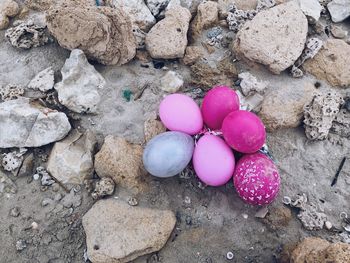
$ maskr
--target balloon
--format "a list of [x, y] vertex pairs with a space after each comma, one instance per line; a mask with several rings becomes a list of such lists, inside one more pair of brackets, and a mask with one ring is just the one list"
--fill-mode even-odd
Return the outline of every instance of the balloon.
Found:
[[280, 177], [277, 168], [271, 159], [264, 154], [257, 152], [257, 153], [245, 155], [238, 162], [234, 174], [234, 185], [240, 197], [247, 203], [255, 205], [264, 205], [269, 204], [274, 201], [279, 191], [280, 185]]
[[191, 136], [180, 132], [167, 132], [160, 134], [150, 140], [146, 146], [143, 155], [143, 162], [146, 169], [149, 173], [157, 177], [169, 177], [174, 176], [184, 170], [191, 160], [193, 154], [194, 148], [194, 142]]
[[231, 179], [233, 175], [235, 165], [235, 161], [233, 153], [229, 146], [220, 138], [214, 135], [206, 134], [199, 140], [195, 148], [193, 158], [193, 162], [194, 168], [198, 177], [206, 184], [212, 186], [218, 186], [223, 185]]
[[264, 125], [258, 116], [253, 113], [242, 110], [238, 110], [230, 113], [224, 120], [222, 127], [222, 131], [226, 142], [234, 149], [239, 152], [246, 153], [253, 153], [257, 151], [262, 147], [265, 142], [266, 137], [266, 133]]
[[225, 86], [217, 86], [209, 91], [204, 98], [201, 109], [204, 121], [204, 122], [210, 129], [217, 130], [221, 128], [224, 119], [230, 112], [239, 110], [240, 107], [239, 98], [235, 91]]
[[203, 127], [203, 121], [199, 107], [193, 99], [185, 95], [181, 94], [173, 94], [164, 98], [160, 105], [159, 114], [161, 120], [166, 127], [167, 128], [172, 131], [178, 131], [183, 132], [187, 134], [192, 135], [199, 133]]

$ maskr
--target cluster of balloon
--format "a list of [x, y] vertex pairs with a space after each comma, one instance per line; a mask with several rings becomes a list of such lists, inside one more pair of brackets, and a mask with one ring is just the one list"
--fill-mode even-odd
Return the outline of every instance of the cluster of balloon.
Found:
[[[219, 86], [210, 90], [204, 98], [201, 109], [193, 99], [183, 94], [175, 94], [165, 97], [160, 105], [159, 113], [161, 121], [169, 131], [156, 136], [147, 144], [143, 156], [143, 160], [146, 170], [151, 174], [158, 177], [171, 177], [181, 172], [193, 159], [193, 165], [199, 179], [209, 186], [220, 186], [225, 184], [233, 177], [234, 185], [239, 195], [245, 202], [255, 205], [262, 205], [271, 203], [277, 196], [280, 185], [280, 179], [277, 168], [271, 159], [259, 151], [265, 143], [266, 137], [265, 127], [259, 117], [248, 111], [240, 110], [239, 98], [235, 91], [225, 86]], [[236, 166], [234, 151], [244, 154]], [[196, 137], [196, 144], [192, 136]]]

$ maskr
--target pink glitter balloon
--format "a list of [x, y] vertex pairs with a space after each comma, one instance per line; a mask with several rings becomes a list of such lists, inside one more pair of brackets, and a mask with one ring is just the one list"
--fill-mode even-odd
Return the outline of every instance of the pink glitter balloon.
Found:
[[234, 185], [240, 197], [246, 202], [253, 205], [267, 205], [274, 201], [279, 191], [280, 185], [280, 177], [277, 168], [271, 159], [262, 153], [258, 152], [259, 153], [250, 154], [243, 156], [238, 162], [234, 174]]
[[253, 153], [257, 151], [262, 147], [265, 142], [266, 137], [266, 133], [264, 125], [258, 116], [248, 111], [240, 110], [232, 112], [224, 119], [222, 127], [222, 131], [226, 142], [234, 149], [239, 152], [246, 153]]
[[235, 91], [226, 86], [217, 86], [212, 89], [208, 92], [204, 98], [201, 109], [204, 121], [205, 124], [211, 129], [216, 130], [221, 129], [222, 123], [224, 119], [230, 112], [234, 111], [239, 110], [240, 105], [238, 96]]

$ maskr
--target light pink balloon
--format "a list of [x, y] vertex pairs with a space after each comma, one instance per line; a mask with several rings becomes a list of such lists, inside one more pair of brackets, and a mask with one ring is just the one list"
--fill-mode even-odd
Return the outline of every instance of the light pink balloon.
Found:
[[246, 153], [253, 153], [257, 151], [264, 145], [266, 137], [266, 133], [264, 125], [258, 116], [248, 111], [241, 110], [230, 113], [224, 120], [222, 127], [222, 131], [226, 142], [234, 149], [239, 152]]
[[250, 154], [243, 156], [238, 162], [234, 174], [234, 185], [240, 197], [247, 203], [255, 205], [267, 205], [274, 201], [280, 189], [280, 177], [276, 166], [271, 159], [264, 154], [257, 152], [259, 153]]
[[226, 86], [217, 86], [212, 89], [208, 92], [204, 98], [201, 109], [203, 117], [204, 122], [210, 129], [217, 130], [221, 129], [222, 123], [226, 116], [233, 111], [239, 110], [240, 107], [239, 98], [235, 91]]
[[203, 126], [203, 121], [199, 107], [195, 101], [191, 98], [185, 95], [181, 94], [173, 94], [165, 97], [160, 105], [159, 112], [160, 118], [163, 123], [165, 127], [172, 131], [176, 131], [183, 132], [190, 135], [194, 135], [198, 133], [202, 130]]
[[229, 146], [224, 142], [224, 140], [214, 135], [206, 134], [199, 140], [195, 148], [193, 159], [193, 164], [197, 175], [201, 181], [208, 185], [213, 186], [218, 186], [226, 184], [232, 177], [233, 175], [235, 165], [235, 161], [233, 153]]

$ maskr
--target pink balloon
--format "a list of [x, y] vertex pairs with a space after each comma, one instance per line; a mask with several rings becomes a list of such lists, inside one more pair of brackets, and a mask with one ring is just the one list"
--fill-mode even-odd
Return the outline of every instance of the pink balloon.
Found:
[[246, 153], [253, 153], [257, 151], [262, 147], [265, 142], [266, 137], [266, 133], [264, 125], [258, 116], [248, 111], [240, 110], [232, 112], [224, 119], [222, 127], [222, 131], [226, 142], [234, 149], [239, 152]]
[[258, 152], [259, 153], [250, 154], [243, 156], [238, 162], [234, 174], [234, 185], [240, 197], [246, 202], [253, 205], [267, 205], [274, 201], [280, 189], [280, 177], [277, 168], [271, 159], [265, 155]]
[[232, 177], [233, 175], [235, 165], [235, 161], [233, 153], [229, 146], [220, 138], [214, 135], [206, 134], [199, 140], [195, 148], [193, 158], [193, 162], [194, 168], [198, 177], [206, 184], [212, 186], [218, 186], [226, 184]]
[[217, 130], [221, 128], [224, 119], [230, 112], [234, 111], [239, 110], [240, 107], [239, 98], [235, 91], [226, 86], [217, 86], [212, 89], [208, 92], [204, 98], [201, 108], [204, 122], [210, 129]]
[[198, 133], [202, 130], [203, 126], [203, 121], [199, 107], [193, 99], [185, 95], [181, 94], [173, 94], [165, 97], [160, 105], [159, 112], [160, 118], [163, 123], [165, 127], [172, 131], [176, 131], [183, 132], [190, 135], [194, 135]]

